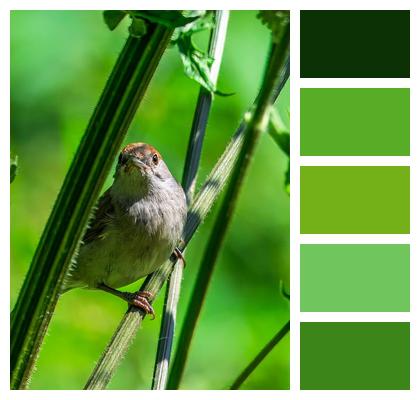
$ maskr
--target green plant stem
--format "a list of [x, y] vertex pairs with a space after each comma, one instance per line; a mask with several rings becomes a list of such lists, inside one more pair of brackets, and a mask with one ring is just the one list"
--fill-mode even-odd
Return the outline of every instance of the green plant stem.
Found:
[[261, 90], [251, 117], [244, 134], [244, 144], [233, 172], [228, 188], [206, 247], [202, 261], [185, 316], [180, 335], [177, 350], [175, 354], [168, 381], [167, 389], [178, 389], [183, 375], [194, 331], [201, 311], [218, 255], [220, 251], [239, 196], [240, 190], [260, 136], [266, 129], [271, 108], [274, 102], [272, 94], [278, 92], [278, 87], [282, 85], [282, 67], [286, 66], [289, 49], [289, 30], [287, 25], [282, 40], [278, 43], [273, 45]]
[[239, 375], [230, 387], [231, 390], [235, 390], [239, 388], [242, 384], [257, 367], [264, 359], [273, 349], [287, 334], [290, 330], [290, 321], [288, 321], [275, 335], [264, 347]]
[[150, 22], [147, 34], [139, 39], [129, 37], [117, 61], [104, 89], [68, 172], [36, 251], [11, 317], [11, 389], [26, 387], [59, 296], [63, 280], [70, 266], [87, 223], [92, 208], [98, 196], [131, 122], [162, 55], [170, 40], [173, 30]]
[[[209, 176], [206, 180], [192, 204], [188, 213], [187, 220], [183, 235], [183, 243], [180, 247], [181, 252], [185, 249], [198, 227], [202, 223], [214, 204], [218, 196], [223, 189], [230, 175], [243, 144], [244, 123], [242, 123]], [[96, 365], [84, 389], [104, 389], [108, 384], [121, 360], [126, 353], [138, 330], [145, 315], [143, 311], [134, 307], [130, 307], [123, 317], [115, 332]], [[169, 260], [154, 273], [147, 277], [140, 290], [147, 290], [153, 294], [152, 302], [172, 272], [174, 263]]]
[[[163, 311], [154, 370], [152, 385], [152, 390], [161, 390], [165, 389], [167, 379], [176, 321], [177, 309], [181, 288], [184, 266], [182, 262], [177, 262], [175, 265], [170, 277], [165, 296], [164, 310]], [[196, 180], [204, 138], [213, 98], [213, 95], [203, 87], [201, 87], [199, 93], [191, 129], [182, 182], [182, 185], [186, 194], [187, 202], [189, 207], [194, 195]], [[218, 75], [222, 59], [223, 52], [229, 17], [229, 11], [215, 11], [215, 26], [211, 33], [208, 52], [209, 56], [214, 60], [210, 69], [210, 79], [216, 88]]]
[[[198, 227], [209, 213], [230, 176], [243, 145], [245, 128], [246, 124], [243, 120], [239, 127], [220, 158], [195, 198], [189, 210], [183, 236], [183, 243], [180, 247], [181, 252], [185, 249]], [[106, 388], [122, 358], [126, 353], [138, 330], [145, 315], [143, 311], [131, 306], [125, 314], [97, 363], [84, 389], [102, 389]], [[149, 301], [152, 303], [157, 294], [164, 284], [172, 271], [174, 262], [168, 260], [154, 273], [147, 277], [140, 290], [146, 290], [152, 293], [154, 297]], [[282, 76], [283, 84], [287, 81], [287, 76], [285, 71]], [[278, 97], [278, 92], [273, 94], [273, 98]]]
[[[242, 122], [195, 198], [189, 210], [183, 236], [183, 243], [180, 247], [181, 252], [185, 249], [199, 226], [207, 216], [230, 176], [243, 145], [246, 122]], [[133, 340], [145, 316], [144, 311], [131, 306], [124, 315], [91, 374], [84, 388], [88, 390], [97, 389], [105, 389]], [[169, 260], [154, 273], [147, 277], [140, 289], [149, 291], [153, 294], [152, 303], [172, 271], [174, 263]], [[289, 68], [283, 68], [280, 78], [281, 83], [272, 94], [273, 103], [289, 77]]]

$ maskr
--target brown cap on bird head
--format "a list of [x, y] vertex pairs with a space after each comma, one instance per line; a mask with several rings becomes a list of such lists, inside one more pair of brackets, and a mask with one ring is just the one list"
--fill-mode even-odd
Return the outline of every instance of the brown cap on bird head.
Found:
[[135, 158], [139, 160], [144, 164], [152, 168], [156, 167], [160, 163], [161, 157], [160, 153], [152, 146], [148, 144], [139, 142], [126, 145], [121, 152], [118, 162], [120, 164], [124, 164], [130, 159]]
[[141, 158], [148, 157], [146, 156], [157, 154], [160, 160], [161, 156], [160, 153], [152, 146], [148, 144], [140, 142], [137, 143], [132, 143], [127, 145], [122, 149], [121, 153], [124, 154], [137, 156], [137, 157]]

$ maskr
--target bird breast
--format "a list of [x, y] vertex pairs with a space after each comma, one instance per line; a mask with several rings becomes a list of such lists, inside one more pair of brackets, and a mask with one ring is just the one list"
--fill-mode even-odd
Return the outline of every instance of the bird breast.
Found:
[[94, 288], [103, 283], [114, 288], [125, 286], [155, 271], [164, 261], [168, 259], [181, 238], [186, 216], [185, 197], [180, 199], [178, 191], [177, 195], [163, 194], [156, 196], [149, 196], [130, 203], [123, 204], [114, 202], [115, 213], [109, 221], [101, 237], [81, 247], [75, 268], [72, 274], [72, 287], [86, 286]]

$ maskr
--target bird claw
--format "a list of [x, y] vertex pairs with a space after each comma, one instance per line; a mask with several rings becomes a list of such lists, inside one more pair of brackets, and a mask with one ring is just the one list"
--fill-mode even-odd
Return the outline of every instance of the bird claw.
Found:
[[133, 293], [129, 293], [128, 303], [131, 305], [136, 307], [142, 310], [147, 314], [151, 314], [152, 315], [152, 319], [155, 319], [155, 313], [153, 308], [149, 302], [153, 297], [152, 293], [148, 291], [140, 291]]
[[186, 262], [181, 251], [177, 246], [174, 250], [173, 254], [177, 260], [182, 260], [182, 262], [185, 269], [186, 266]]

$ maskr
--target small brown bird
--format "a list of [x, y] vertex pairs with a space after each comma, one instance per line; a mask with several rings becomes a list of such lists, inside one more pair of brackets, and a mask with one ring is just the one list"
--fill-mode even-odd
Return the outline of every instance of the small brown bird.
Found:
[[126, 146], [119, 156], [113, 184], [98, 201], [98, 206], [88, 229], [83, 239], [76, 262], [65, 282], [63, 292], [80, 287], [103, 290], [119, 297], [153, 315], [154, 311], [149, 302], [151, 294], [147, 292], [130, 293], [118, 291], [117, 288], [130, 284], [153, 272], [175, 252], [176, 256], [182, 258], [182, 255], [176, 247], [181, 237], [187, 214], [186, 198], [182, 188], [173, 177], [158, 151], [150, 145], [143, 143], [134, 143]]

